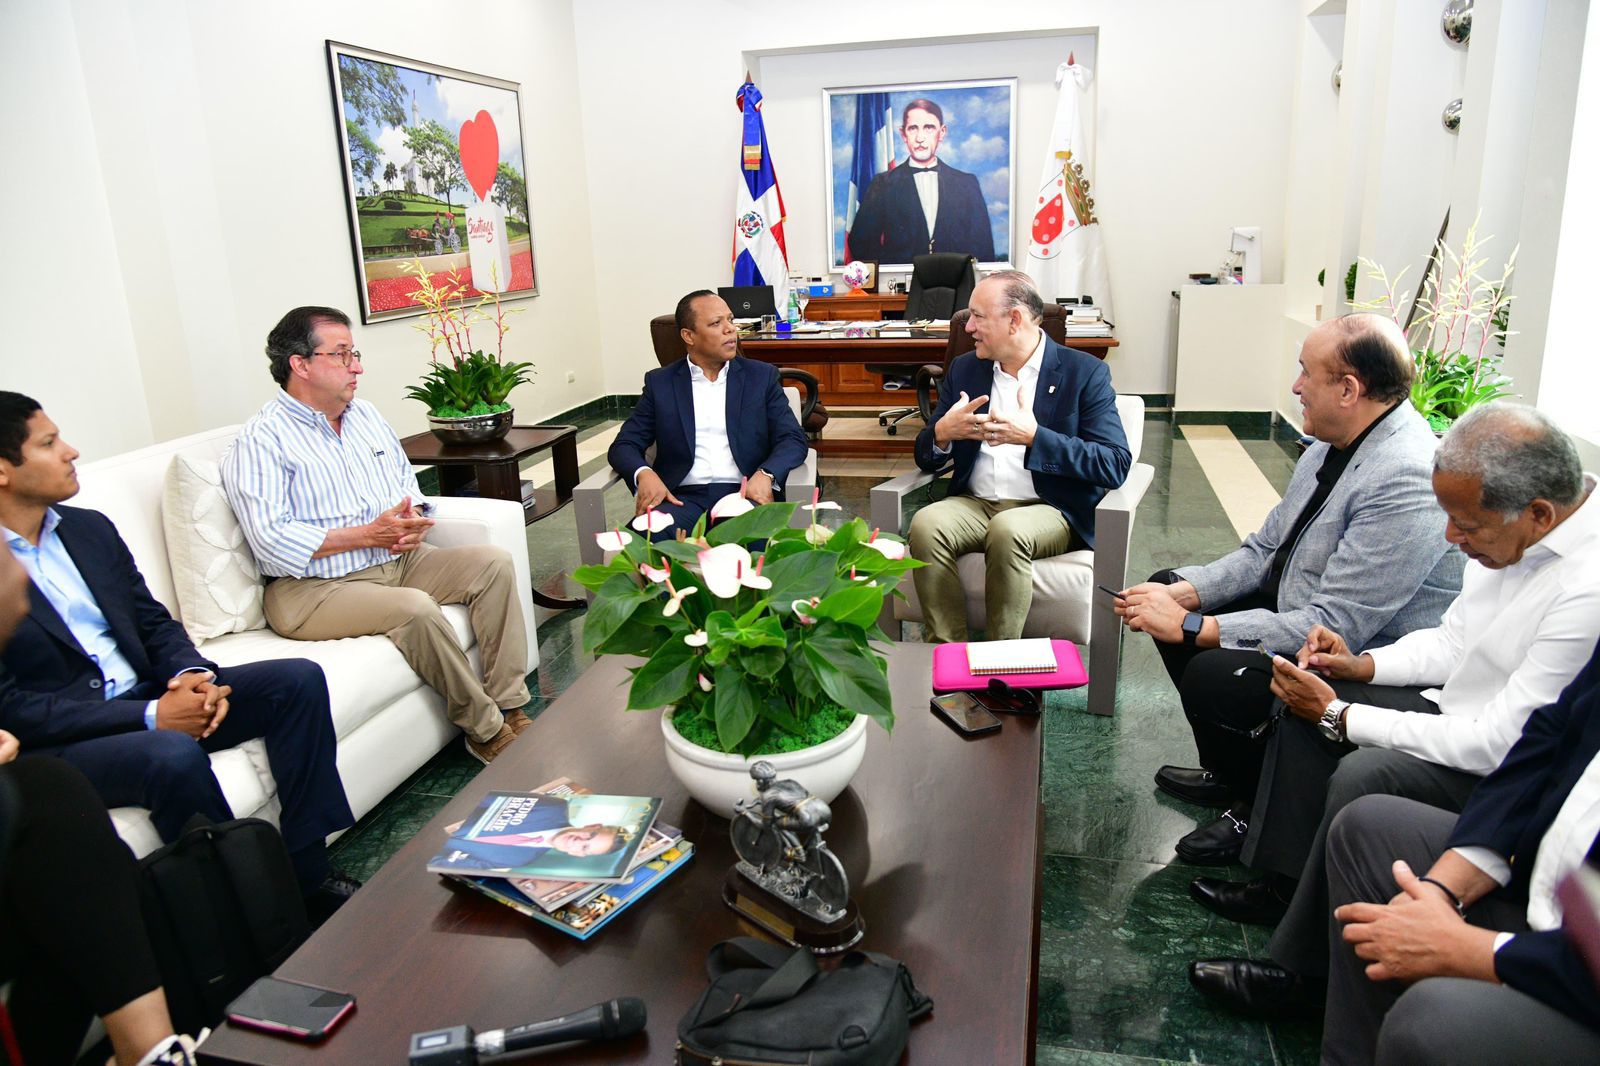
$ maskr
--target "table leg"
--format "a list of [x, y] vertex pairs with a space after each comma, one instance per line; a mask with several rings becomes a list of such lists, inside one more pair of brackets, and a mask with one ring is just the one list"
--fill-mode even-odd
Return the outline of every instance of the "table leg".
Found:
[[577, 435], [574, 433], [556, 442], [551, 449], [554, 469], [554, 478], [556, 497], [562, 503], [569, 501], [579, 480], [579, 466], [577, 448]]
[[522, 504], [520, 472], [517, 463], [512, 462], [481, 463], [476, 466], [479, 495], [486, 498], [501, 499]]

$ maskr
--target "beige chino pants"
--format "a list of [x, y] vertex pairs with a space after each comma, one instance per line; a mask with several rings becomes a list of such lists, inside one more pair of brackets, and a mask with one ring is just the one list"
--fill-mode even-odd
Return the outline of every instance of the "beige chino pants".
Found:
[[912, 557], [928, 564], [911, 572], [923, 614], [926, 640], [931, 644], [968, 641], [966, 594], [955, 562], [960, 556], [979, 551], [985, 555], [986, 636], [990, 641], [1020, 638], [1032, 599], [1032, 560], [1064, 553], [1072, 547], [1073, 533], [1062, 513], [1050, 504], [1019, 501], [991, 501], [965, 495], [947, 497], [916, 512], [908, 536]]
[[[314, 641], [375, 634], [389, 635], [411, 668], [446, 699], [449, 719], [477, 742], [492, 740], [504, 724], [503, 710], [520, 709], [528, 703], [526, 625], [517, 599], [512, 561], [503, 549], [490, 546], [436, 547], [424, 544], [388, 562], [338, 578], [277, 578], [265, 588], [264, 613], [273, 630], [288, 638]], [[486, 674], [480, 682], [439, 608], [449, 604], [466, 604]]]

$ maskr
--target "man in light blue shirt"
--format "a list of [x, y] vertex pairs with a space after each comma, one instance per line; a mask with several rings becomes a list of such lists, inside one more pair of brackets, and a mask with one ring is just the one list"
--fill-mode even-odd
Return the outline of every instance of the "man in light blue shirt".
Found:
[[0, 728], [18, 737], [29, 757], [53, 755], [73, 764], [94, 784], [107, 806], [145, 806], [161, 839], [171, 841], [195, 813], [220, 822], [234, 817], [209, 764], [209, 753], [262, 737], [282, 808], [281, 831], [311, 909], [323, 917], [357, 886], [329, 871], [324, 838], [354, 823], [335, 765], [336, 745], [324, 675], [315, 663], [298, 658], [220, 667], [199, 653], [179, 623], [151, 596], [127, 547], [104, 514], [63, 505], [79, 490], [74, 464], [77, 454], [34, 400], [0, 391], [0, 535], [29, 575], [31, 610], [0, 657]]
[[[274, 631], [293, 639], [324, 640], [375, 633], [389, 636], [412, 669], [445, 698], [450, 719], [465, 732], [468, 752], [487, 764], [531, 723], [520, 709], [528, 703], [526, 624], [520, 609], [510, 555], [494, 546], [434, 547], [423, 542], [433, 522], [398, 437], [373, 405], [355, 398], [363, 368], [346, 315], [335, 308], [310, 306], [291, 309], [270, 332], [266, 347], [271, 373], [282, 389], [244, 427], [220, 464], [224, 488], [268, 584], [263, 610]], [[482, 658], [485, 675], [480, 681], [440, 610], [440, 604], [466, 604]]]

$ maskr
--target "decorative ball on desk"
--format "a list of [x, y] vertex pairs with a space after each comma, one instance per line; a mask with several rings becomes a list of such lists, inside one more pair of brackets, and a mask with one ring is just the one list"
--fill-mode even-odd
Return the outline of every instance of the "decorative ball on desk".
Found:
[[867, 264], [860, 261], [852, 261], [844, 266], [842, 273], [842, 280], [850, 288], [852, 296], [863, 295], [862, 289], [869, 282], [870, 268]]

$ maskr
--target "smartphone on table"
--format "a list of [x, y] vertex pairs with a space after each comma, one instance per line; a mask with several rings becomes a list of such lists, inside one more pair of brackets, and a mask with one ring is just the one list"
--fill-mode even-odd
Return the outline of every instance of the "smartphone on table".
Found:
[[323, 1039], [348, 1016], [356, 1004], [352, 995], [301, 983], [262, 976], [227, 1006], [225, 1013], [229, 1021], [239, 1025], [312, 1041]]
[[961, 735], [969, 738], [989, 734], [1000, 730], [1001, 722], [991, 711], [981, 705], [973, 694], [965, 691], [934, 696], [930, 703], [930, 709]]

